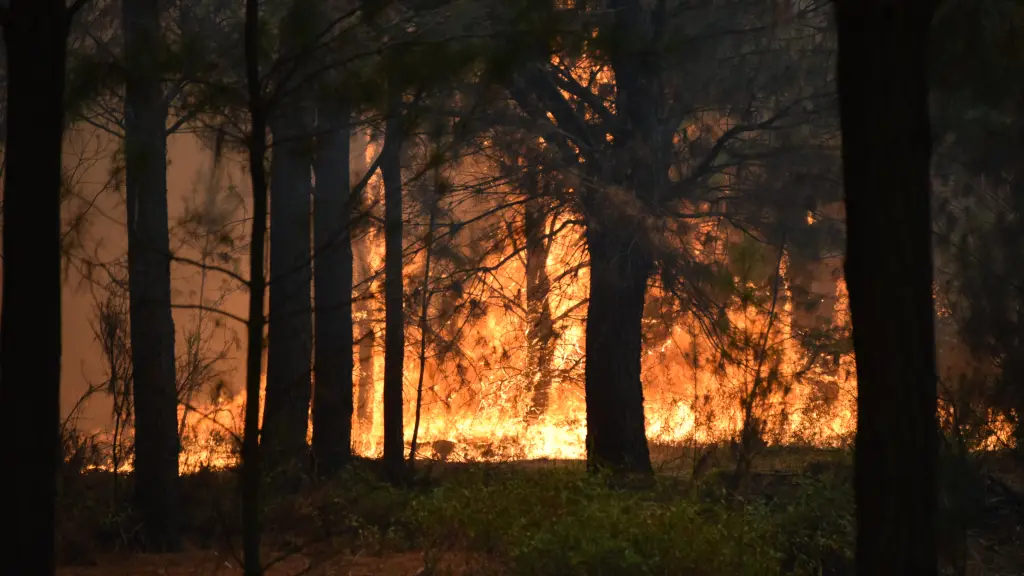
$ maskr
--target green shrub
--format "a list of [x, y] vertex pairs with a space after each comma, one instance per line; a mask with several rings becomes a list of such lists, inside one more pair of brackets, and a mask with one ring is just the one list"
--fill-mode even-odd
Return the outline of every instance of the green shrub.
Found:
[[[545, 471], [525, 473], [471, 473], [451, 480], [434, 492], [416, 500], [411, 511], [428, 549], [479, 552], [501, 563], [510, 573], [538, 575], [627, 575], [666, 574], [723, 575], [823, 574], [818, 554], [848, 556], [846, 533], [849, 507], [818, 511], [826, 496], [821, 493], [782, 507], [721, 497], [696, 497], [694, 492], [666, 479], [650, 490], [615, 490], [603, 480], [576, 473]], [[814, 514], [836, 514], [835, 520], [822, 524]]]
[[[618, 487], [607, 478], [589, 476], [581, 470], [541, 469], [479, 465], [451, 467], [435, 485], [400, 489], [383, 482], [373, 468], [358, 463], [335, 480], [312, 484], [298, 493], [264, 493], [265, 545], [283, 551], [328, 543], [337, 554], [386, 554], [399, 551], [424, 551], [428, 565], [443, 573], [442, 567], [463, 566], [456, 573], [548, 576], [605, 575], [687, 575], [704, 576], [841, 575], [851, 573], [853, 541], [852, 491], [848, 479], [837, 474], [769, 474], [753, 481], [745, 499], [732, 495], [710, 476], [700, 485], [666, 476], [644, 486]], [[78, 476], [64, 485], [60, 535], [63, 562], [87, 562], [101, 552], [131, 549], [134, 523], [121, 499], [111, 499], [111, 474], [94, 473]], [[198, 545], [217, 547], [239, 533], [236, 473], [208, 470], [182, 479], [185, 538]], [[123, 499], [130, 493], [131, 477], [127, 477], [118, 489]]]
[[852, 487], [849, 482], [828, 478], [821, 479], [805, 477], [796, 477], [794, 489], [789, 498], [776, 502], [773, 508], [773, 520], [778, 531], [776, 541], [781, 544], [784, 558], [783, 574], [814, 574], [824, 576], [840, 576], [854, 573], [854, 558], [855, 524]]

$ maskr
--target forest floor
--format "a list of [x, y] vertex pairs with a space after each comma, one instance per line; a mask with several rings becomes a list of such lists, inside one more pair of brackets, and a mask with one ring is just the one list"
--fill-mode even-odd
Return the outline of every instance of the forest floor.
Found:
[[[853, 516], [850, 457], [847, 452], [804, 449], [767, 449], [741, 484], [734, 481], [729, 448], [694, 454], [693, 449], [652, 449], [659, 473], [654, 485], [622, 486], [587, 477], [581, 462], [529, 461], [500, 464], [422, 462], [420, 483], [400, 491], [378, 481], [375, 462], [357, 463], [353, 472], [333, 482], [308, 485], [264, 502], [265, 562], [274, 561], [266, 576], [481, 574], [589, 575], [600, 574], [852, 574]], [[58, 541], [63, 576], [178, 575], [242, 575], [236, 552], [239, 531], [234, 471], [208, 471], [182, 479], [187, 552], [168, 555], [132, 554], [130, 513], [112, 504], [113, 476], [97, 472], [66, 478]], [[961, 530], [939, 529], [947, 574], [1001, 576], [1024, 575], [1024, 474], [1008, 458], [990, 457], [954, 471], [954, 489], [942, 492], [951, 516], [966, 518]], [[129, 494], [130, 479], [121, 478], [116, 492]]]
[[[178, 554], [156, 554], [152, 555], [112, 556], [91, 567], [65, 567], [58, 570], [58, 576], [239, 576], [244, 574], [239, 562], [216, 552], [196, 550]], [[336, 556], [332, 558], [321, 558], [301, 553], [289, 556], [266, 569], [265, 576], [415, 576], [425, 573], [424, 553], [407, 552], [390, 554], [385, 556]], [[450, 562], [440, 573], [469, 574], [460, 570], [456, 563]]]

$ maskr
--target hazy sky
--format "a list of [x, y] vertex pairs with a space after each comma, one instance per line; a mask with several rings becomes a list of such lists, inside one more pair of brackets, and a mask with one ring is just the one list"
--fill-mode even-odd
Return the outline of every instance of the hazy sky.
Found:
[[[126, 251], [125, 210], [120, 194], [112, 191], [101, 192], [110, 176], [110, 158], [115, 146], [110, 137], [103, 138], [91, 131], [70, 132], [65, 149], [65, 165], [70, 168], [78, 167], [75, 187], [79, 194], [90, 199], [99, 194], [96, 204], [90, 211], [90, 226], [83, 242], [86, 251], [104, 261], [115, 259]], [[175, 225], [191, 206], [213, 203], [230, 207], [238, 205], [237, 197], [249, 198], [244, 165], [236, 159], [224, 159], [219, 183], [211, 179], [212, 154], [194, 136], [176, 135], [168, 139], [168, 196], [171, 225]], [[95, 284], [83, 283], [79, 274], [72, 272], [64, 287], [63, 321], [62, 407], [66, 415], [78, 401], [91, 383], [102, 383], [105, 379], [103, 360], [93, 334], [92, 323], [95, 317], [94, 294], [101, 292]], [[172, 268], [173, 300], [177, 303], [198, 303], [199, 273], [194, 266], [175, 264]], [[109, 419], [110, 407], [109, 397], [94, 397], [83, 407], [80, 425], [84, 430], [104, 426]], [[246, 316], [247, 297], [239, 291], [225, 302], [223, 308], [239, 316]], [[180, 350], [182, 329], [195, 321], [196, 311], [174, 310]], [[206, 285], [208, 300], [220, 291], [223, 275], [209, 274]], [[230, 383], [237, 384], [242, 375], [237, 357], [227, 367], [237, 369], [227, 378]], [[237, 186], [238, 190], [233, 197], [226, 192], [230, 186]], [[239, 330], [233, 321], [228, 320], [225, 328]], [[243, 217], [242, 210], [238, 210], [237, 217]]]

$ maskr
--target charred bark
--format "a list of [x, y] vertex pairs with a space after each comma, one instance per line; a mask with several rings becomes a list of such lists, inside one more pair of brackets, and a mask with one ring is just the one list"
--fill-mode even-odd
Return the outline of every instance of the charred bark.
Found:
[[836, 3], [839, 38], [838, 70], [847, 228], [846, 278], [849, 293], [858, 376], [858, 419], [855, 460], [855, 482], [857, 517], [857, 573], [862, 575], [931, 574], [937, 573], [936, 522], [937, 491], [936, 470], [938, 443], [934, 318], [932, 276], [930, 189], [930, 138], [926, 46], [933, 5], [931, 1], [842, 0]]
[[167, 107], [159, 67], [152, 61], [160, 53], [160, 8], [158, 0], [126, 0], [121, 4], [127, 74], [124, 110], [125, 122], [125, 163], [131, 336], [134, 368], [133, 387], [135, 410], [135, 503], [142, 520], [142, 546], [152, 551], [178, 551], [182, 547], [179, 531], [177, 392], [174, 349], [175, 333], [171, 310], [171, 290], [166, 168], [166, 131]]
[[624, 230], [592, 224], [587, 229], [587, 243], [590, 254], [590, 292], [587, 317], [586, 342], [585, 388], [587, 403], [587, 465], [590, 470], [607, 470], [617, 473], [653, 475], [646, 435], [641, 377], [642, 323], [647, 282], [654, 264], [651, 258]]
[[293, 91], [268, 118], [272, 139], [270, 178], [270, 281], [267, 376], [262, 435], [266, 472], [272, 475], [293, 468], [306, 461], [311, 394], [311, 365], [313, 353], [311, 240], [312, 150], [313, 146], [312, 129], [306, 94], [293, 87]]
[[385, 192], [385, 360], [383, 394], [384, 464], [392, 481], [399, 481], [404, 477], [403, 396], [405, 339], [404, 333], [403, 236], [403, 224], [401, 154], [404, 138], [398, 107], [399, 98], [392, 98], [380, 166]]
[[2, 306], [0, 321], [0, 372], [4, 377], [0, 389], [0, 405], [5, 413], [0, 425], [4, 437], [20, 439], [10, 443], [6, 457], [14, 464], [9, 470], [7, 494], [0, 500], [0, 516], [12, 528], [0, 543], [5, 571], [14, 574], [55, 574], [55, 508], [60, 461], [61, 267], [60, 237], [61, 150], [64, 120], [63, 105], [67, 18], [63, 0], [12, 0], [2, 22], [7, 58], [7, 121], [3, 217]]
[[353, 324], [352, 305], [353, 259], [351, 232], [350, 174], [349, 165], [350, 142], [348, 110], [340, 104], [328, 103], [320, 108], [315, 167], [316, 187], [314, 221], [315, 343], [315, 380], [312, 418], [313, 422], [312, 449], [318, 473], [333, 474], [351, 459], [353, 398]]

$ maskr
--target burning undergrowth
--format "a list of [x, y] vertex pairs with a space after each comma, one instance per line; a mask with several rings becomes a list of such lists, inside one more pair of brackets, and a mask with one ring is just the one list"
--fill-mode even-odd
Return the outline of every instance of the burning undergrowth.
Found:
[[[544, 254], [542, 295], [530, 281], [538, 276], [515, 234], [470, 251], [437, 245], [426, 288], [423, 284], [422, 254], [411, 257], [409, 278], [422, 278], [408, 290], [411, 303], [421, 301], [424, 288], [430, 292], [426, 323], [407, 320], [406, 389], [406, 441], [413, 435], [417, 386], [422, 379], [423, 399], [418, 435], [421, 457], [463, 461], [583, 458], [586, 431], [583, 383], [588, 276], [586, 253], [568, 215], [550, 220]], [[799, 311], [786, 261], [763, 247], [741, 246], [747, 255], [717, 267], [712, 265], [727, 249], [713, 241], [709, 226], [697, 226], [692, 233], [714, 276], [720, 304], [714, 311], [683, 304], [663, 286], [655, 282], [648, 295], [642, 363], [648, 435], [652, 443], [682, 447], [737, 439], [744, 428], [756, 428], [759, 443], [834, 447], [849, 444], [855, 419], [855, 381], [850, 350], [843, 345], [845, 297], [841, 281], [818, 282], [814, 310]], [[355, 337], [359, 350], [352, 379], [355, 384], [354, 451], [361, 456], [379, 456], [382, 448], [383, 308], [379, 271], [383, 262], [383, 241], [370, 229], [357, 243], [366, 262], [354, 294]], [[195, 393], [181, 410], [182, 470], [203, 466], [223, 467], [234, 461], [245, 397], [222, 387], [205, 396]], [[451, 246], [476, 246], [480, 237], [502, 237], [487, 228], [506, 224], [502, 217], [494, 216], [452, 233]], [[807, 345], [807, 331], [793, 325], [809, 317], [822, 341]], [[471, 214], [448, 215], [452, 222], [475, 219]]]
[[[716, 308], [681, 302], [663, 281], [653, 283], [647, 298], [642, 369], [648, 437], [653, 446], [690, 450], [720, 442], [739, 442], [748, 453], [760, 446], [787, 445], [825, 448], [850, 446], [856, 421], [856, 379], [849, 334], [844, 282], [836, 276], [838, 261], [793, 266], [787, 251], [750, 241], [718, 221], [691, 227], [691, 252], [704, 260], [705, 285]], [[423, 289], [430, 291], [426, 322], [407, 321], [405, 420], [407, 450], [416, 425], [415, 396], [421, 379], [423, 394], [417, 456], [426, 459], [493, 462], [536, 459], [581, 459], [585, 457], [586, 418], [583, 382], [588, 271], [579, 233], [555, 217], [548, 225], [549, 236], [544, 251], [544, 292], [539, 297], [529, 278], [538, 276], [515, 236], [467, 252], [437, 245], [427, 285], [423, 285], [422, 255], [412, 255], [409, 278], [422, 278], [409, 289], [410, 302], [421, 301]], [[365, 261], [355, 294], [354, 336], [359, 350], [354, 367], [354, 453], [376, 458], [382, 451], [383, 309], [381, 277], [383, 242], [372, 229], [356, 242]], [[245, 397], [221, 386], [206, 395], [196, 393], [180, 409], [183, 471], [229, 466], [236, 461]], [[495, 216], [453, 234], [452, 245], [473, 246], [480, 237], [501, 237], [485, 227], [505, 225]], [[996, 447], [1008, 437], [1002, 426], [991, 429], [980, 446]], [[121, 453], [119, 467], [130, 469], [130, 454]], [[122, 442], [130, 442], [130, 428], [121, 423]], [[461, 214], [458, 220], [474, 220], [472, 214]]]
[[[433, 180], [446, 182], [440, 201], [426, 181], [411, 179], [407, 201], [406, 268], [405, 440], [417, 437], [417, 457], [450, 461], [502, 461], [540, 459], [584, 459], [586, 419], [584, 383], [589, 262], [573, 175], [525, 175], [480, 154], [468, 157]], [[807, 256], [795, 240], [755, 238], [723, 216], [646, 223], [667, 257], [661, 274], [651, 278], [644, 311], [642, 367], [647, 435], [652, 445], [690, 451], [719, 442], [737, 442], [745, 459], [766, 445], [841, 447], [851, 444], [856, 421], [856, 380], [845, 289], [837, 256]], [[353, 453], [375, 458], [382, 453], [384, 352], [383, 231], [367, 223], [382, 217], [382, 183], [376, 174], [370, 179], [363, 220], [354, 225], [353, 352]], [[179, 410], [182, 470], [229, 467], [236, 461], [245, 397], [225, 384], [231, 376], [218, 371], [215, 386], [195, 376], [196, 370], [182, 370], [186, 387]], [[992, 414], [979, 447], [998, 447], [1007, 437], [1008, 424]], [[130, 410], [117, 424], [114, 435], [103, 432], [107, 448], [131, 444]], [[805, 227], [838, 227], [842, 216], [829, 207], [807, 215]], [[98, 463], [99, 467], [130, 469], [130, 450], [118, 449], [118, 456]], [[112, 391], [124, 396], [131, 367], [119, 363]], [[681, 207], [695, 214], [714, 213], [711, 204]], [[368, 164], [376, 148], [367, 144], [364, 159]], [[123, 331], [108, 341], [128, 341]]]

